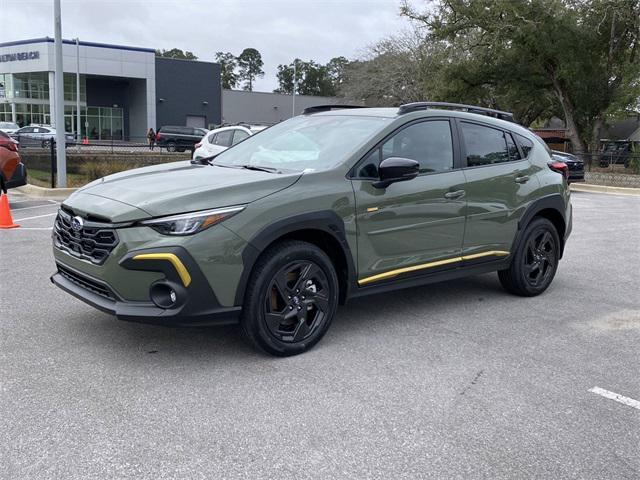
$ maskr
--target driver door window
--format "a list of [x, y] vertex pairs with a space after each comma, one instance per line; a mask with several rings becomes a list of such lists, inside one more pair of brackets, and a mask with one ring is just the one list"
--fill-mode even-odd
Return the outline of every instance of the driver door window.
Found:
[[370, 153], [359, 169], [358, 176], [362, 178], [378, 178], [378, 166], [381, 161], [391, 157], [401, 157], [419, 161], [421, 174], [435, 173], [448, 171], [454, 169], [453, 142], [449, 120], [433, 120], [413, 124], [404, 128], [391, 137], [380, 147]]

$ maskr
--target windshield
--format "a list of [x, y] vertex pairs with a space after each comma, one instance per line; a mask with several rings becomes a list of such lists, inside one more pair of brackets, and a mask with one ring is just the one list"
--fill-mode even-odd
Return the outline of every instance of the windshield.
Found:
[[18, 127], [18, 125], [14, 123], [8, 122], [0, 122], [0, 128], [13, 129], [17, 129]]
[[301, 171], [306, 169], [323, 170], [331, 168], [342, 161], [376, 133], [390, 120], [385, 118], [356, 116], [337, 116], [298, 116], [269, 128], [249, 138], [218, 155], [213, 162], [214, 165], [229, 166], [247, 166], [260, 167], [268, 169]]

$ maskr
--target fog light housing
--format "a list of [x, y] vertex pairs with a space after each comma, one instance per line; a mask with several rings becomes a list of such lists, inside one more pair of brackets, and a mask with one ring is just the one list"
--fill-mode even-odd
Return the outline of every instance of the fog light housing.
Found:
[[171, 282], [161, 281], [153, 284], [152, 285], [149, 292], [150, 298], [155, 305], [164, 309], [174, 308], [183, 302], [185, 295], [181, 288], [176, 285], [173, 285]]

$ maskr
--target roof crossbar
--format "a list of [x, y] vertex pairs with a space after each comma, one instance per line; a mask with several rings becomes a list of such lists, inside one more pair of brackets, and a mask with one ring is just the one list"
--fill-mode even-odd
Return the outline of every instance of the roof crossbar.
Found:
[[358, 105], [349, 105], [331, 104], [326, 105], [319, 105], [308, 107], [303, 110], [303, 114], [310, 114], [328, 111], [342, 109], [366, 108], [364, 106]]
[[399, 106], [398, 113], [400, 115], [420, 110], [424, 110], [432, 108], [439, 109], [451, 109], [489, 116], [508, 121], [515, 122], [513, 113], [477, 106], [463, 104], [443, 102], [414, 102]]

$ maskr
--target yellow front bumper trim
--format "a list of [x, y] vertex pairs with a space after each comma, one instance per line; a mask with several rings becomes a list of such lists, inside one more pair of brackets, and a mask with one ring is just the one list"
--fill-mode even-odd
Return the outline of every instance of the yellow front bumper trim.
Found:
[[180, 259], [175, 254], [169, 253], [150, 253], [148, 254], [140, 254], [133, 257], [134, 260], [154, 260], [167, 261], [171, 263], [175, 269], [179, 276], [184, 286], [188, 287], [192, 280], [190, 275], [188, 271]]
[[495, 250], [450, 258], [436, 261], [392, 270], [371, 276], [358, 280], [358, 285], [365, 285], [369, 283], [395, 277], [401, 274], [436, 267], [459, 262], [466, 260], [471, 260], [488, 256], [495, 256], [500, 257], [507, 256], [511, 253], [507, 251], [499, 251]]

